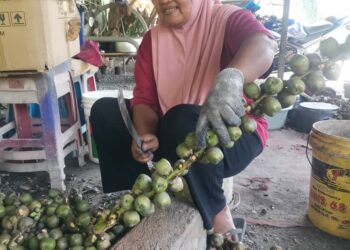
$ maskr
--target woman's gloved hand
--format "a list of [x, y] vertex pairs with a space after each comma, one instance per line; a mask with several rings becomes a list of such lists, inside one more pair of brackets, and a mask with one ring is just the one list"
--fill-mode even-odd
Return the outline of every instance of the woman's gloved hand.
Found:
[[233, 68], [226, 68], [217, 75], [214, 81], [213, 87], [208, 96], [201, 109], [201, 111], [196, 128], [196, 133], [200, 147], [206, 147], [206, 141], [205, 137], [209, 124], [218, 136], [221, 144], [227, 147], [231, 141], [226, 126], [230, 125], [233, 126], [239, 126], [241, 122], [240, 118], [244, 115], [245, 111], [243, 95], [243, 90], [244, 78], [242, 73], [240, 70]]

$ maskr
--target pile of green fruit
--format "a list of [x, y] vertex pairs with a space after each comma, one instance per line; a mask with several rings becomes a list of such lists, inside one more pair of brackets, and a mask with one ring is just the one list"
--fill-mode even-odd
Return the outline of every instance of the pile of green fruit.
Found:
[[[26, 249], [35, 250], [68, 249], [75, 250], [84, 249], [88, 250], [99, 249], [109, 249], [114, 242], [125, 234], [127, 230], [137, 225], [143, 217], [151, 216], [157, 208], [162, 209], [171, 206], [171, 198], [167, 191], [176, 193], [182, 191], [185, 185], [183, 177], [188, 171], [191, 165], [195, 162], [217, 164], [224, 159], [224, 155], [219, 146], [219, 139], [213, 130], [208, 130], [206, 136], [207, 147], [203, 148], [198, 147], [197, 139], [194, 132], [188, 134], [183, 142], [177, 146], [176, 151], [179, 158], [173, 165], [164, 158], [155, 163], [152, 175], [140, 174], [135, 181], [132, 189], [118, 200], [113, 207], [95, 211], [90, 208], [88, 203], [78, 194], [69, 194], [53, 189], [49, 190], [47, 195], [37, 200], [28, 193], [17, 194], [13, 193], [6, 195], [0, 193], [0, 250], [6, 249], [17, 250]], [[254, 101], [246, 106], [246, 115], [242, 117], [241, 127], [228, 126], [227, 128], [232, 141], [228, 147], [233, 147], [236, 141], [241, 137], [242, 133], [253, 133], [256, 129], [257, 125], [252, 115], [261, 115], [265, 114], [272, 116], [282, 108], [278, 97], [289, 88], [284, 86], [282, 80], [275, 77], [269, 77], [261, 87], [253, 83], [247, 84], [244, 89], [245, 95]], [[216, 233], [213, 238], [214, 246], [220, 247], [214, 238], [219, 237]]]
[[[326, 80], [336, 80], [340, 77], [341, 69], [340, 62], [350, 58], [350, 33], [344, 43], [340, 44], [334, 37], [330, 37], [321, 41], [319, 45], [319, 53], [309, 53], [304, 55], [298, 54], [294, 55], [290, 60], [289, 65], [293, 73], [294, 73], [286, 83], [288, 85], [293, 85], [299, 89], [310, 95], [316, 94], [324, 89], [326, 85]], [[294, 94], [294, 91], [289, 91], [289, 93]]]

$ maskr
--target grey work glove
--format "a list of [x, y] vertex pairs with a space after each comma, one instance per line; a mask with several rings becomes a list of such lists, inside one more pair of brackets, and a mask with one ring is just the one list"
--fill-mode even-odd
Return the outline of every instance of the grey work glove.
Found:
[[219, 138], [220, 143], [224, 146], [228, 146], [231, 142], [226, 126], [239, 126], [241, 122], [240, 118], [244, 115], [245, 111], [243, 95], [243, 90], [244, 78], [242, 73], [240, 70], [233, 68], [226, 68], [219, 73], [214, 80], [214, 85], [212, 89], [209, 93], [201, 109], [200, 115], [196, 127], [196, 133], [198, 141], [200, 147], [206, 147], [206, 134], [209, 125], [210, 125]]

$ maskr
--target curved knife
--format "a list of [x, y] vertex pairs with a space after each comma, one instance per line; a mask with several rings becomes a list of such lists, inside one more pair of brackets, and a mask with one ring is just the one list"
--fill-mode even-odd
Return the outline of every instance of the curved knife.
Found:
[[[126, 126], [129, 133], [135, 141], [138, 146], [141, 150], [141, 151], [145, 153], [152, 154], [152, 152], [148, 151], [144, 151], [142, 150], [142, 146], [143, 142], [135, 129], [131, 119], [128, 111], [126, 105], [124, 98], [122, 89], [119, 89], [118, 94], [118, 101], [119, 107], [124, 123]], [[147, 165], [150, 171], [151, 170], [153, 169], [153, 161], [149, 161], [148, 160]]]

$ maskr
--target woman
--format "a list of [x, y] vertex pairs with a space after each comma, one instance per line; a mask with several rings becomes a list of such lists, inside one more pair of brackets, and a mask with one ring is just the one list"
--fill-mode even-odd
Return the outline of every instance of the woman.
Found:
[[[269, 33], [265, 29], [250, 13], [234, 6], [215, 4], [213, 0], [152, 0], [159, 16], [159, 24], [145, 35], [139, 48], [135, 68], [135, 81], [134, 96], [130, 104], [134, 124], [143, 141], [143, 147], [141, 151], [127, 132], [119, 113], [116, 99], [106, 98], [100, 100], [93, 106], [91, 118], [99, 156], [104, 192], [111, 192], [130, 188], [139, 173], [149, 173], [145, 163], [154, 156], [153, 160], [163, 157], [174, 163], [177, 159], [175, 148], [181, 143], [189, 132], [195, 131], [201, 146], [205, 145], [204, 135], [209, 126], [217, 132], [222, 146], [228, 146], [230, 141], [225, 125], [240, 125], [240, 118], [244, 113], [243, 84], [255, 80], [264, 74], [271, 66], [276, 45], [269, 37]], [[214, 228], [215, 232], [226, 233], [235, 227], [222, 190], [222, 179], [234, 175], [241, 171], [263, 150], [267, 137], [267, 125], [264, 119], [256, 118], [258, 127], [256, 133], [243, 135], [233, 148], [222, 147], [225, 158], [217, 167], [195, 163], [186, 177], [194, 201], [202, 217], [206, 229]]]

